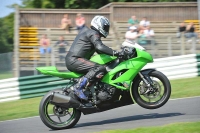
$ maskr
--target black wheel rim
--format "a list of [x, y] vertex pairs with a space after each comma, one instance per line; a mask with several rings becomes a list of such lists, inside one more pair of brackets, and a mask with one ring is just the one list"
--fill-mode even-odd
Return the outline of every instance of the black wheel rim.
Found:
[[[72, 108], [67, 109], [59, 107], [60, 106], [56, 106], [50, 103], [49, 100], [50, 99], [48, 99], [45, 104], [44, 108], [43, 108], [46, 119], [48, 122], [54, 125], [62, 127], [67, 125], [71, 123], [74, 120], [76, 112], [76, 109]], [[62, 111], [58, 112], [59, 108]]]

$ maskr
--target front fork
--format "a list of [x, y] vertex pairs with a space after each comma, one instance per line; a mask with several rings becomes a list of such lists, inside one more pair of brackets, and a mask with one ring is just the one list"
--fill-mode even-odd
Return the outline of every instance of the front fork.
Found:
[[153, 84], [153, 82], [147, 73], [147, 76], [146, 74], [144, 75], [140, 72], [138, 73], [141, 78], [147, 87], [148, 89], [144, 92], [141, 94], [146, 94], [151, 91], [154, 91]]

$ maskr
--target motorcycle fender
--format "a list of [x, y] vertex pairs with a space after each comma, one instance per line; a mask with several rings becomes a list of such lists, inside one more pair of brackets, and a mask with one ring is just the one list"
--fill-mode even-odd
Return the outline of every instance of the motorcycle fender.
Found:
[[142, 74], [148, 82], [152, 85], [153, 85], [153, 81], [152, 80], [149, 76], [149, 72], [150, 73], [154, 71], [156, 70], [154, 69], [146, 69], [140, 72], [142, 73]]
[[[156, 70], [157, 69], [143, 69], [145, 70], [141, 70], [140, 73], [147, 79], [150, 84], [152, 83], [152, 82], [148, 74]], [[132, 83], [131, 88], [133, 88], [133, 84], [135, 83], [135, 79], [136, 80], [140, 77], [138, 73], [137, 75], [134, 79]], [[130, 90], [130, 95], [133, 101], [134, 102], [132, 94], [132, 90]]]
[[140, 71], [142, 75], [147, 75], [152, 72], [156, 70], [157, 69], [143, 69], [145, 70]]
[[[140, 72], [151, 84], [151, 81], [149, 80], [151, 80], [148, 75], [150, 73], [154, 71], [156, 71], [156, 69], [152, 69], [154, 68], [150, 69], [145, 69], [140, 71]], [[139, 74], [134, 78], [133, 82], [134, 84], [134, 82], [139, 76]]]

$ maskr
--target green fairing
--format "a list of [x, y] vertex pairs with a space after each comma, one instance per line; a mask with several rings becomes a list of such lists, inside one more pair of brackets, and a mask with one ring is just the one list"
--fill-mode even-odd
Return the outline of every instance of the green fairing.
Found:
[[[136, 48], [137, 53], [137, 57], [135, 58], [130, 59], [120, 63], [120, 64], [108, 73], [103, 77], [102, 82], [104, 82], [112, 85], [117, 87], [118, 86], [117, 83], [121, 83], [125, 81], [127, 81], [128, 82], [133, 80], [134, 78], [138, 73], [147, 63], [152, 62], [153, 62], [153, 59], [151, 55], [145, 51], [144, 51], [137, 49]], [[115, 75], [118, 72], [123, 70], [128, 70], [125, 72], [119, 77], [113, 80], [112, 79]], [[118, 87], [118, 88], [126, 90], [131, 88], [129, 87], [130, 88], [121, 87]]]
[[[126, 90], [130, 89], [131, 86], [127, 87], [119, 86], [118, 83], [122, 83], [126, 82], [126, 84], [131, 82], [138, 73], [147, 63], [152, 62], [153, 62], [153, 59], [151, 55], [145, 51], [137, 49], [136, 48], [137, 56], [138, 57], [130, 59], [120, 63], [120, 64], [109, 72], [103, 77], [102, 82], [107, 83], [116, 87], [120, 89]], [[58, 77], [66, 79], [71, 78], [77, 78], [83, 75], [72, 72], [59, 72], [55, 66], [50, 66], [48, 67], [40, 67], [36, 68], [37, 70], [46, 75], [49, 75]], [[117, 58], [113, 56], [109, 56], [104, 54], [99, 54], [101, 55], [96, 55], [91, 58], [91, 61], [95, 62], [99, 64], [105, 64]], [[119, 77], [113, 80], [111, 79], [119, 72], [123, 70], [127, 70]]]
[[90, 60], [99, 64], [105, 64], [117, 58], [118, 57], [112, 56], [111, 56], [103, 54], [100, 54], [93, 56]]

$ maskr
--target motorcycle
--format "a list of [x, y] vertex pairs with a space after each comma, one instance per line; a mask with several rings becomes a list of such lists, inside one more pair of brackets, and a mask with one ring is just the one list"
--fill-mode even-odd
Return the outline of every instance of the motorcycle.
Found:
[[50, 128], [55, 130], [62, 129], [67, 129], [72, 127], [76, 125], [80, 118], [82, 113], [85, 115], [96, 113], [120, 107], [136, 103], [142, 107], [148, 109], [155, 109], [159, 108], [165, 104], [169, 100], [171, 93], [171, 86], [169, 81], [167, 77], [161, 72], [154, 69], [141, 69], [148, 63], [154, 62], [152, 56], [146, 51], [140, 47], [123, 47], [120, 57], [111, 56], [103, 54], [98, 54], [92, 57], [90, 60], [97, 63], [105, 66], [107, 71], [103, 78], [87, 88], [84, 89], [84, 94], [88, 97], [88, 101], [82, 100], [74, 94], [73, 88], [72, 86], [77, 83], [79, 78], [84, 75], [78, 73], [72, 72], [59, 72], [55, 66], [45, 67], [41, 67], [35, 68], [40, 72], [45, 75], [56, 76], [64, 79], [68, 79], [68, 82], [64, 88], [58, 89], [53, 90], [47, 93], [42, 99], [40, 103], [39, 110], [39, 114], [41, 119], [46, 126]]

